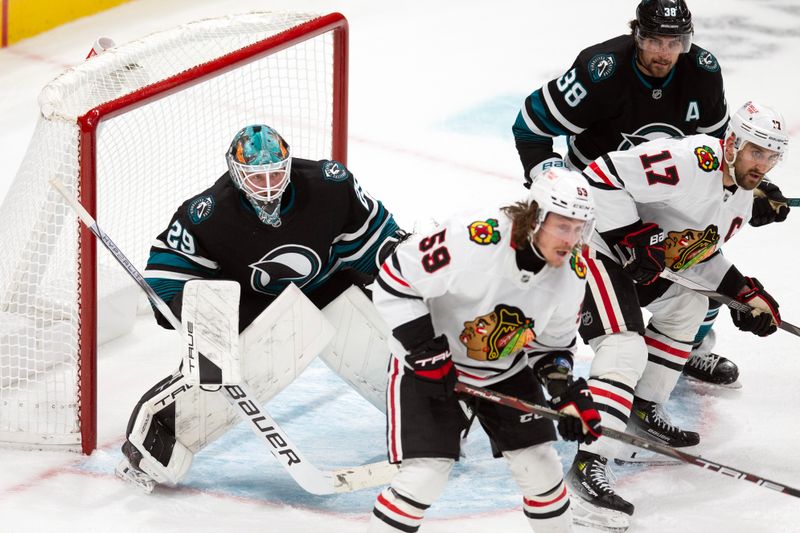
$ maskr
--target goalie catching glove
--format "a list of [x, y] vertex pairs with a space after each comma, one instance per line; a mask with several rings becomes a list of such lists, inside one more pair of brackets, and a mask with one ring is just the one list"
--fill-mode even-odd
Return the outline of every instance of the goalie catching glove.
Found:
[[754, 333], [759, 336], [767, 336], [775, 332], [782, 321], [778, 310], [779, 305], [771, 295], [765, 291], [763, 286], [756, 278], [744, 277], [745, 283], [736, 297], [737, 301], [747, 304], [753, 308], [749, 313], [730, 309], [733, 322], [740, 330]]
[[585, 379], [581, 378], [573, 382], [568, 381], [564, 383], [566, 387], [562, 393], [552, 398], [549, 402], [552, 408], [567, 416], [561, 417], [558, 422], [558, 430], [563, 439], [570, 441], [576, 441], [588, 444], [598, 439], [602, 434], [601, 417], [596, 409], [592, 396]]
[[656, 281], [659, 275], [665, 268], [665, 258], [664, 231], [654, 223], [642, 223], [624, 237], [619, 243], [618, 249], [623, 269], [636, 283], [648, 285]]
[[415, 378], [414, 385], [418, 393], [437, 400], [445, 400], [453, 395], [457, 377], [457, 373], [451, 358], [448, 341], [443, 334], [422, 344], [410, 352], [405, 359], [409, 366], [413, 369]]
[[754, 198], [752, 210], [752, 214], [749, 224], [755, 227], [761, 226], [775, 222], [783, 222], [787, 217], [790, 211], [787, 198], [783, 195], [778, 186], [766, 180], [763, 180], [754, 191]]

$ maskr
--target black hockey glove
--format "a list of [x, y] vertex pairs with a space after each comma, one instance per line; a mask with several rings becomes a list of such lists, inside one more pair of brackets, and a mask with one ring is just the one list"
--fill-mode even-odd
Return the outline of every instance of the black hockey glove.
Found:
[[623, 269], [636, 283], [648, 285], [656, 281], [659, 275], [665, 269], [665, 260], [664, 231], [654, 223], [648, 223], [639, 226], [620, 241], [618, 246], [623, 264]]
[[771, 295], [765, 291], [763, 285], [755, 278], [745, 277], [745, 284], [736, 297], [738, 301], [748, 304], [753, 308], [750, 313], [742, 312], [731, 309], [731, 314], [733, 322], [740, 330], [754, 333], [759, 336], [767, 336], [775, 332], [781, 321], [778, 304]]
[[445, 400], [453, 395], [457, 377], [457, 373], [452, 361], [447, 339], [443, 334], [424, 343], [409, 353], [406, 357], [407, 363], [412, 367], [416, 379], [414, 383], [415, 388], [418, 393], [438, 400]]
[[754, 191], [754, 198], [750, 225], [756, 227], [775, 222], [783, 222], [787, 217], [790, 211], [787, 200], [781, 192], [777, 185], [763, 179], [762, 181]]
[[598, 439], [602, 434], [602, 430], [600, 414], [596, 409], [592, 396], [585, 379], [581, 378], [574, 382], [568, 383], [566, 389], [558, 396], [552, 398], [549, 402], [552, 408], [567, 416], [561, 417], [558, 422], [558, 430], [563, 439], [570, 441], [576, 441], [588, 444]]

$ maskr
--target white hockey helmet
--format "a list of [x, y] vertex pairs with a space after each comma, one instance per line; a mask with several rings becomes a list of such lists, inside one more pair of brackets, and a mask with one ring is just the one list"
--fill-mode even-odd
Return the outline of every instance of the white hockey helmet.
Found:
[[536, 224], [532, 236], [541, 228], [548, 214], [553, 213], [577, 220], [585, 221], [582, 237], [579, 244], [588, 242], [594, 229], [595, 215], [594, 204], [590, 191], [590, 186], [582, 174], [565, 168], [555, 167], [536, 175], [533, 179], [528, 197], [528, 202], [535, 201], [538, 207]]
[[788, 130], [782, 115], [772, 108], [749, 101], [737, 110], [730, 118], [725, 135], [726, 139], [733, 133], [736, 137], [734, 147], [736, 153], [746, 142], [750, 142], [762, 148], [777, 152], [782, 156], [787, 151], [789, 142]]

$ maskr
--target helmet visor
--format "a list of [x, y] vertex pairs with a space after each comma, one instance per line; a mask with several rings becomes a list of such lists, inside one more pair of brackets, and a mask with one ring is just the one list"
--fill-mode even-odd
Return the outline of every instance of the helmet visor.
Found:
[[639, 28], [636, 29], [635, 37], [638, 48], [646, 52], [655, 53], [687, 53], [690, 49], [692, 41], [692, 33], [678, 34], [662, 34], [643, 31]]
[[557, 239], [565, 241], [572, 246], [579, 246], [588, 243], [590, 239], [595, 226], [594, 217], [586, 220], [571, 218], [551, 212], [547, 214], [539, 230], [552, 236]]

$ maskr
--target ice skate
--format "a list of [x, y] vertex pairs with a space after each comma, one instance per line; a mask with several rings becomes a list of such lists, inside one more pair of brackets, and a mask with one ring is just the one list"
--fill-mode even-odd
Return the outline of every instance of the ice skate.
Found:
[[741, 384], [738, 380], [739, 372], [738, 367], [735, 363], [724, 357], [714, 353], [702, 354], [692, 353], [683, 369], [683, 374], [698, 381], [734, 389], [741, 388]]
[[607, 459], [586, 451], [579, 451], [567, 475], [566, 480], [572, 494], [572, 503], [573, 521], [578, 524], [613, 532], [625, 532], [629, 526], [629, 520], [628, 516], [633, 514], [634, 506], [616, 494], [609, 482], [607, 476]]
[[141, 454], [127, 439], [122, 445], [123, 458], [117, 466], [115, 470], [115, 475], [119, 478], [140, 488], [148, 494], [152, 492], [157, 483], [153, 478], [138, 468], [139, 463], [142, 458]]
[[677, 448], [693, 446], [699, 444], [700, 440], [699, 434], [695, 432], [682, 430], [672, 424], [662, 405], [635, 397], [628, 425], [641, 435], [666, 445]]

